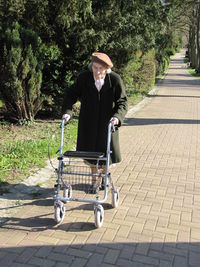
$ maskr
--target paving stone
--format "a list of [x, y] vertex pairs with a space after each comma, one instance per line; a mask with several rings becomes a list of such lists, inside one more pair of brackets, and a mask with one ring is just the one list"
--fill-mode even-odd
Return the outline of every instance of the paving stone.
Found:
[[55, 267], [69, 267], [70, 265], [66, 263], [58, 262], [60, 263], [56, 263]]
[[94, 267], [92, 266], [98, 267], [102, 266], [103, 260], [104, 260], [104, 256], [103, 254], [93, 253], [89, 260], [88, 261], [86, 266], [89, 267]]
[[73, 256], [77, 257], [86, 258], [86, 259], [90, 257], [91, 255], [91, 253], [86, 251], [84, 251], [80, 249], [69, 248], [67, 251], [67, 254]]
[[176, 267], [180, 267], [178, 266], [184, 267], [188, 267], [188, 258], [186, 257], [175, 256], [174, 263], [173, 265]]
[[56, 253], [50, 253], [47, 258], [47, 259], [52, 260], [58, 262], [64, 262], [70, 264], [73, 262], [74, 258], [75, 257], [71, 257], [73, 256], [67, 254], [66, 252], [66, 254]]
[[40, 248], [39, 248], [35, 254], [36, 257], [43, 258], [47, 258], [52, 252], [52, 247], [50, 246], [44, 246]]
[[11, 266], [14, 267], [33, 267], [33, 265], [30, 265], [26, 263], [26, 264], [21, 263], [13, 262]]
[[132, 260], [139, 263], [152, 265], [155, 266], [159, 266], [159, 259], [157, 258], [149, 257], [151, 256], [137, 255], [136, 254], [134, 255]]
[[16, 260], [17, 262], [25, 264], [26, 263], [36, 254], [37, 250], [37, 248], [26, 248], [23, 252], [23, 253], [18, 256]]
[[118, 256], [122, 259], [126, 259], [125, 260], [131, 261], [132, 258], [136, 248], [136, 244], [135, 246], [125, 245], [124, 245], [120, 253], [120, 256]]
[[106, 254], [104, 258], [104, 262], [111, 264], [115, 264], [120, 253], [120, 250], [109, 249]]
[[18, 256], [18, 254], [14, 253], [6, 253], [0, 260], [0, 266], [4, 267], [11, 266], [14, 261], [15, 261]]
[[199, 267], [200, 259], [200, 254], [199, 253], [191, 252], [189, 254], [189, 266], [194, 267]]
[[86, 264], [87, 260], [82, 258], [76, 258], [70, 266], [73, 267], [81, 267], [86, 266]]
[[34, 266], [43, 267], [49, 267], [53, 266], [51, 267], [55, 266], [55, 261], [44, 259], [38, 258], [36, 257], [32, 257], [28, 263], [29, 264]]
[[117, 262], [117, 266], [122, 267], [144, 267], [146, 266], [142, 263], [135, 262], [127, 259], [122, 259], [120, 258]]

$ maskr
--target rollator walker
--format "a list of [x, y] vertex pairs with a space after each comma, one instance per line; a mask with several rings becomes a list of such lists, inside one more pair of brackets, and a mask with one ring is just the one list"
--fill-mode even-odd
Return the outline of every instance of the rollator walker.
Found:
[[63, 146], [64, 130], [66, 122], [63, 118], [61, 125], [61, 133], [58, 163], [58, 168], [56, 169], [57, 175], [57, 180], [55, 185], [54, 206], [54, 216], [56, 223], [60, 223], [63, 221], [66, 212], [65, 203], [72, 201], [77, 202], [90, 203], [94, 205], [94, 221], [96, 228], [100, 228], [103, 224], [104, 218], [104, 207], [101, 205], [107, 201], [109, 187], [111, 187], [111, 203], [113, 208], [117, 208], [119, 203], [119, 191], [115, 187], [109, 171], [110, 165], [110, 156], [112, 152], [110, 149], [111, 139], [111, 135], [115, 128], [115, 127], [111, 121], [108, 125], [107, 146], [106, 154], [99, 152], [73, 151], [67, 151], [63, 153]]

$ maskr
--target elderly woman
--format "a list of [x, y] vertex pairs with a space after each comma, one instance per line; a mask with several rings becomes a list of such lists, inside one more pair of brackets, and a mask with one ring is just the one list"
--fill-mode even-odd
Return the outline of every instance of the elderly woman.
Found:
[[121, 157], [119, 144], [118, 127], [120, 127], [127, 111], [127, 99], [124, 85], [119, 75], [112, 71], [113, 64], [108, 55], [98, 52], [94, 52], [88, 70], [82, 72], [78, 77], [73, 87], [67, 90], [63, 103], [63, 118], [69, 120], [72, 115], [72, 106], [78, 99], [81, 103], [78, 126], [77, 147], [76, 147], [78, 151], [82, 151], [101, 152], [106, 153], [107, 141], [107, 129], [109, 121], [112, 120], [114, 125], [118, 126], [116, 131], [112, 133], [111, 144], [111, 162], [116, 163], [121, 161]]

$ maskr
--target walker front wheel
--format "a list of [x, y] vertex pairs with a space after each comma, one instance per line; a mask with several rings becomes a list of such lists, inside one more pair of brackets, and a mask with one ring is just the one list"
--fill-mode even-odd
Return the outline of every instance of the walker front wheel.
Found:
[[57, 224], [61, 223], [63, 221], [65, 214], [65, 208], [64, 203], [59, 200], [57, 201], [55, 201], [54, 206], [54, 217]]
[[94, 210], [94, 219], [96, 228], [100, 228], [103, 224], [104, 218], [104, 210], [102, 206], [103, 205], [97, 205]]

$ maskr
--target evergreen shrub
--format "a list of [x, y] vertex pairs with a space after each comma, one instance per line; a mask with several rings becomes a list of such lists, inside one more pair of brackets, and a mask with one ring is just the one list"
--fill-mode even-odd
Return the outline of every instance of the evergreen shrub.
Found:
[[14, 23], [0, 28], [0, 58], [1, 62], [0, 75], [0, 93], [9, 117], [22, 124], [28, 121], [33, 121], [35, 116], [40, 109], [44, 99], [44, 97], [41, 93], [42, 75], [42, 70], [43, 66], [40, 60], [42, 56], [42, 48], [43, 48], [41, 40], [33, 31], [24, 29], [17, 23]]
[[135, 94], [146, 95], [149, 91], [154, 85], [155, 84], [156, 72], [156, 63], [154, 51], [152, 50], [140, 57], [136, 57], [130, 61], [127, 65], [123, 70], [123, 79], [125, 83], [127, 91], [127, 96], [131, 96]]

